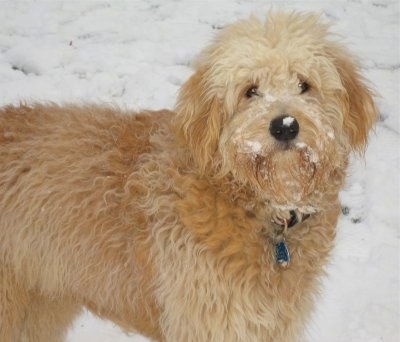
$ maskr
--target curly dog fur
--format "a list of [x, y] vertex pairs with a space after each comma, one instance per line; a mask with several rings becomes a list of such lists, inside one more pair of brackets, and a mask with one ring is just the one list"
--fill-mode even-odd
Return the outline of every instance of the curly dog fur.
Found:
[[[83, 306], [129, 331], [137, 331], [157, 341], [297, 341], [300, 336], [318, 291], [318, 282], [332, 247], [340, 209], [338, 194], [344, 184], [349, 155], [352, 151], [363, 152], [369, 131], [378, 117], [372, 94], [352, 57], [341, 44], [330, 39], [329, 27], [312, 14], [270, 13], [265, 24], [254, 17], [226, 27], [200, 55], [193, 76], [182, 86], [175, 111], [131, 113], [105, 106], [33, 105], [8, 106], [0, 109], [0, 341], [62, 341], [68, 328]], [[276, 240], [282, 233], [291, 256], [290, 264], [285, 268], [276, 261]], [[292, 229], [283, 229], [294, 212], [298, 222]]]

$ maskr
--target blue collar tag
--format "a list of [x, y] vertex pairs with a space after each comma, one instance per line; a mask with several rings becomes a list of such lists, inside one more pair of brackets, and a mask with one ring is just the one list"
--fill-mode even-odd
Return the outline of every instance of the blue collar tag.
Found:
[[275, 256], [277, 264], [283, 267], [287, 267], [289, 265], [290, 261], [290, 255], [288, 247], [285, 240], [282, 240], [282, 241], [276, 244], [275, 247]]

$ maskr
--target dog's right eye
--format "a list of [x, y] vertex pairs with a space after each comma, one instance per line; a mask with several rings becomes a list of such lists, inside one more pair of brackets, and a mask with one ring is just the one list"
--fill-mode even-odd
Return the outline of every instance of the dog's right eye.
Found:
[[246, 92], [246, 97], [249, 98], [254, 97], [252, 96], [257, 96], [259, 95], [258, 90], [258, 86], [254, 85], [252, 85]]

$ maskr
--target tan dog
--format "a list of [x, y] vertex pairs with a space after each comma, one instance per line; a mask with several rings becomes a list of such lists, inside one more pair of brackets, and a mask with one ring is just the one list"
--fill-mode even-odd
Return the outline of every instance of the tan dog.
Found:
[[377, 117], [377, 109], [353, 59], [342, 45], [329, 40], [328, 28], [312, 15], [272, 13], [265, 24], [254, 18], [226, 27], [200, 56], [194, 74], [182, 87], [175, 113], [166, 111], [135, 114], [105, 107], [40, 105], [3, 108], [0, 112], [0, 341], [60, 341], [82, 306], [130, 331], [137, 331], [158, 341], [275, 341], [297, 341], [318, 293], [318, 283], [333, 244], [339, 211], [338, 192], [342, 188], [351, 150], [363, 151], [368, 133]]

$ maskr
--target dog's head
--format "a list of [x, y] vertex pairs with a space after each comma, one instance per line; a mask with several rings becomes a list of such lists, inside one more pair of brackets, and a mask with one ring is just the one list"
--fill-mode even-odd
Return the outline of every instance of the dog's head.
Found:
[[196, 65], [195, 74], [182, 86], [177, 105], [177, 127], [179, 134], [190, 151], [200, 173], [224, 176], [230, 174], [241, 183], [248, 184], [266, 198], [277, 205], [313, 205], [313, 199], [319, 192], [336, 191], [341, 187], [350, 150], [363, 151], [370, 130], [377, 117], [377, 110], [372, 98], [372, 93], [363, 79], [353, 58], [342, 45], [331, 40], [327, 25], [320, 23], [318, 16], [295, 13], [270, 13], [265, 24], [254, 18], [236, 23], [223, 29], [217, 36], [213, 43], [203, 51]]

